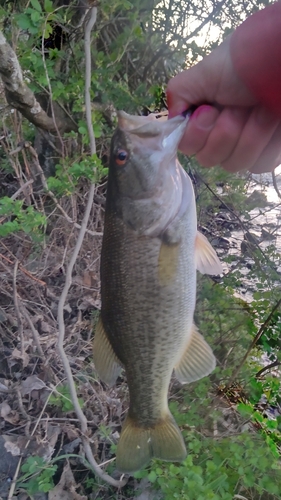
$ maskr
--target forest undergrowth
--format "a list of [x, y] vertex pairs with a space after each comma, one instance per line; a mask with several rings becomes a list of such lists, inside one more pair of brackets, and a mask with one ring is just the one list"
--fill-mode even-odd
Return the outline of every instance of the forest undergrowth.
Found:
[[[271, 413], [279, 407], [280, 380], [278, 351], [280, 343], [280, 292], [276, 274], [277, 255], [273, 245], [267, 245], [266, 255], [260, 248], [257, 235], [262, 228], [247, 219], [247, 211], [235, 210], [235, 198], [247, 206], [246, 181], [241, 178], [232, 192], [230, 180], [215, 180], [214, 185], [223, 185], [224, 194], [216, 198], [209, 189], [206, 172], [199, 173], [205, 177], [204, 182], [196, 178], [198, 168], [189, 163], [196, 190], [200, 228], [216, 246], [226, 270], [223, 278], [198, 277], [197, 324], [212, 346], [218, 360], [218, 367], [211, 377], [183, 388], [173, 379], [170, 390], [170, 407], [185, 435], [189, 452], [188, 457], [182, 465], [165, 464], [155, 461], [149, 468], [135, 475], [140, 480], [146, 479], [167, 498], [236, 498], [272, 498], [279, 498], [280, 490], [279, 449], [280, 443], [279, 416], [271, 417]], [[135, 498], [139, 483], [133, 478], [119, 494], [108, 488], [90, 472], [84, 462], [79, 421], [75, 413], [63, 367], [57, 348], [58, 326], [57, 322], [58, 304], [65, 281], [66, 271], [79, 230], [73, 226], [45, 193], [38, 194], [29, 189], [29, 194], [44, 211], [48, 223], [41, 226], [31, 220], [30, 225], [1, 238], [0, 303], [1, 354], [0, 411], [2, 419], [0, 444], [3, 458], [0, 462], [3, 496], [8, 490], [19, 459], [22, 464], [17, 475], [16, 491], [21, 498], [47, 491], [50, 497], [71, 486], [74, 498]], [[98, 463], [114, 476], [114, 452], [128, 404], [128, 392], [124, 376], [120, 377], [115, 387], [110, 390], [98, 380], [92, 360], [92, 344], [94, 328], [100, 306], [99, 268], [106, 186], [103, 180], [97, 187], [86, 234], [74, 268], [72, 284], [64, 308], [65, 334], [64, 348], [70, 364], [80, 405], [87, 419], [92, 451]], [[89, 185], [81, 181], [73, 195], [60, 198], [58, 203], [71, 219], [75, 210], [77, 223], [81, 223]], [[254, 244], [244, 238], [239, 244], [245, 242], [247, 248], [229, 253], [234, 244], [229, 237], [242, 223], [246, 235], [256, 235]], [[244, 280], [243, 271], [249, 265], [248, 285], [255, 278], [251, 302], [244, 300], [240, 290]], [[1, 177], [16, 194], [20, 184], [12, 175], [2, 170]], [[17, 218], [1, 211], [2, 227]], [[19, 197], [26, 204], [26, 193], [21, 191]], [[240, 365], [248, 351], [247, 359]]]

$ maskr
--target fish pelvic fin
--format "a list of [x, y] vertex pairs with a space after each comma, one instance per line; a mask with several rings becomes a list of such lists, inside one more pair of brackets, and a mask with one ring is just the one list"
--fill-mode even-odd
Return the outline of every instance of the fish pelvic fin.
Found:
[[93, 344], [93, 358], [96, 370], [99, 376], [103, 382], [112, 387], [120, 373], [121, 369], [121, 363], [114, 352], [112, 347], [108, 339], [100, 316], [96, 327], [94, 339]]
[[135, 421], [128, 415], [124, 423], [119, 442], [117, 446], [116, 461], [117, 470], [123, 473], [132, 473], [137, 471], [146, 465], [152, 457], [167, 461], [181, 461], [185, 459], [186, 455], [186, 449], [182, 435], [173, 417], [169, 412], [166, 416], [158, 421], [153, 427], [149, 428], [139, 427]]
[[197, 328], [193, 323], [191, 339], [181, 359], [174, 369], [176, 378], [182, 383], [190, 383], [200, 379], [210, 374], [214, 369], [216, 365], [216, 359], [211, 348], [204, 339], [202, 335], [198, 332]]
[[195, 245], [195, 253], [196, 267], [202, 274], [206, 274], [215, 275], [222, 274], [223, 270], [222, 265], [214, 249], [205, 236], [197, 230]]

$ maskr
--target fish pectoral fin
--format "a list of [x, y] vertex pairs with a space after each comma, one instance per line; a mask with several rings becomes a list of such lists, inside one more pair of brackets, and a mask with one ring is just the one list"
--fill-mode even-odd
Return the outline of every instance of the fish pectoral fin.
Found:
[[172, 415], [169, 412], [165, 417], [161, 419], [151, 428], [139, 427], [137, 423], [128, 415], [124, 423], [119, 442], [117, 446], [116, 459], [116, 464], [117, 470], [123, 473], [132, 473], [137, 471], [146, 465], [149, 460], [153, 457], [163, 460], [170, 461], [181, 461], [185, 459], [186, 455], [186, 450], [182, 435]]
[[102, 321], [101, 316], [100, 316], [96, 327], [94, 339], [93, 344], [93, 358], [96, 370], [101, 380], [110, 386], [114, 385], [115, 382], [121, 370], [121, 363], [114, 352], [105, 332]]
[[192, 330], [192, 334], [191, 339], [181, 359], [174, 369], [176, 378], [182, 383], [190, 383], [200, 379], [210, 374], [214, 369], [216, 365], [216, 360], [211, 348], [204, 339], [202, 335], [198, 332], [197, 328], [193, 323]]
[[196, 267], [202, 274], [206, 274], [215, 275], [222, 274], [223, 270], [222, 265], [214, 249], [205, 236], [197, 230], [195, 245], [195, 251]]
[[178, 267], [179, 244], [167, 244], [162, 242], [160, 249], [158, 261], [158, 273], [159, 283], [162, 285], [168, 285], [173, 279], [176, 275]]

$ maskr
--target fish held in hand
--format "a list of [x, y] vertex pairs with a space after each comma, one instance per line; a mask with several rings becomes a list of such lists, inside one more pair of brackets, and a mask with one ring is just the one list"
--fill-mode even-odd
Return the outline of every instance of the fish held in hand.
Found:
[[222, 272], [221, 265], [215, 252], [204, 236], [197, 232], [196, 208], [193, 187], [190, 179], [177, 160], [177, 148], [189, 118], [179, 116], [167, 121], [160, 121], [151, 117], [137, 117], [118, 112], [118, 127], [112, 137], [101, 261], [101, 312], [95, 334], [93, 349], [95, 367], [101, 379], [112, 387], [122, 367], [126, 370], [130, 399], [128, 414], [124, 423], [116, 453], [117, 469], [121, 472], [131, 473], [140, 469], [153, 457], [170, 461], [182, 461], [186, 455], [186, 448], [180, 431], [168, 407], [168, 389], [173, 369], [180, 383], [188, 383], [197, 380], [209, 374], [215, 368], [215, 358], [211, 349], [193, 323], [196, 293], [196, 268], [205, 273], [218, 274]]

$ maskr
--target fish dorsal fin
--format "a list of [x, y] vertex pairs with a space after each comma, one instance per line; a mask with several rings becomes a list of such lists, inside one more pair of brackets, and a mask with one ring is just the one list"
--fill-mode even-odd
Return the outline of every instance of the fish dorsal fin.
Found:
[[197, 234], [195, 244], [195, 253], [196, 267], [202, 274], [206, 274], [215, 275], [222, 274], [223, 270], [221, 263], [216, 253], [216, 252], [207, 239], [203, 234], [198, 231], [197, 230]]
[[96, 370], [101, 380], [110, 386], [114, 385], [115, 382], [121, 370], [121, 363], [115, 354], [105, 332], [102, 321], [101, 316], [100, 316], [96, 327], [93, 345], [93, 358]]
[[190, 383], [200, 379], [210, 374], [214, 369], [216, 365], [216, 360], [212, 350], [203, 337], [198, 331], [197, 327], [193, 323], [191, 339], [181, 359], [174, 369], [176, 378], [182, 383]]

